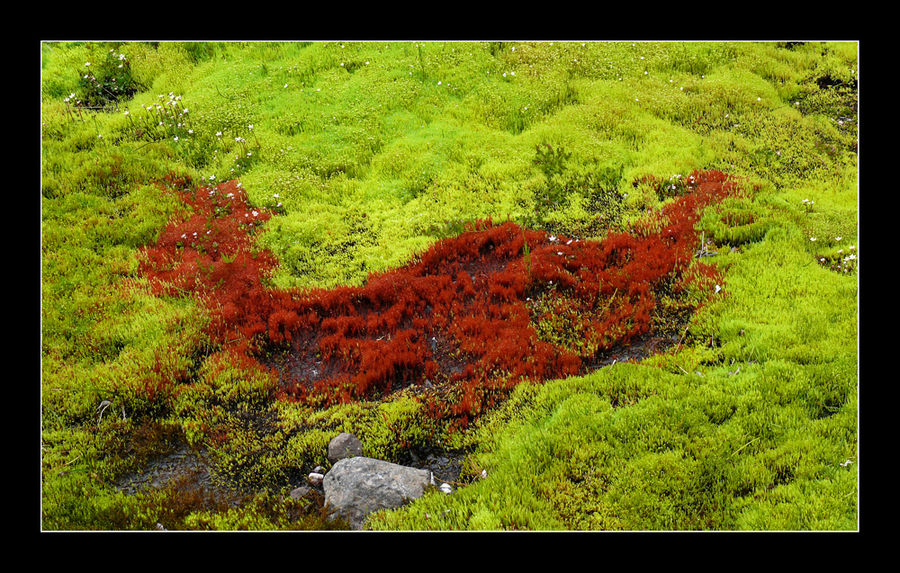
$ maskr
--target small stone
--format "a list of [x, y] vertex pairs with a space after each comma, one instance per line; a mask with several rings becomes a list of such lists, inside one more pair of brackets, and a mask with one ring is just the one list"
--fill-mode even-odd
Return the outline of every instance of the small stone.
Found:
[[324, 479], [324, 475], [320, 473], [313, 472], [308, 475], [308, 480], [310, 484], [314, 486], [318, 486], [322, 484]]
[[362, 455], [362, 444], [358, 438], [352, 434], [343, 432], [331, 440], [328, 445], [328, 459], [333, 464], [342, 459]]
[[310, 487], [306, 486], [301, 486], [296, 488], [290, 492], [290, 497], [294, 499], [300, 499], [307, 495], [311, 491], [312, 491]]

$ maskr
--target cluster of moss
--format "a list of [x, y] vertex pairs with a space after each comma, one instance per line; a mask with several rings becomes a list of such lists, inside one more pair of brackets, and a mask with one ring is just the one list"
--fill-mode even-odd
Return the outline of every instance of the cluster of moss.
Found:
[[[856, 526], [857, 196], [857, 45], [853, 43], [530, 42], [94, 43], [42, 43], [42, 515], [45, 529], [197, 528], [264, 529], [325, 526], [316, 513], [280, 500], [278, 490], [297, 484], [314, 465], [325, 464], [324, 445], [339, 430], [360, 435], [366, 454], [399, 461], [408, 447], [473, 447], [466, 477], [474, 483], [451, 496], [435, 493], [406, 508], [373, 516], [369, 527], [411, 529], [852, 529]], [[678, 352], [569, 379], [517, 387], [509, 402], [474, 431], [457, 435], [427, 422], [420, 403], [403, 393], [389, 400], [316, 410], [273, 399], [273, 380], [247, 365], [228, 363], [205, 332], [209, 319], [198, 300], [175, 293], [157, 297], [139, 272], [142, 251], [185, 207], [154, 184], [172, 173], [215, 184], [238, 177], [252, 204], [276, 212], [255, 239], [280, 262], [267, 281], [277, 287], [323, 288], [363, 284], [371, 273], [402, 266], [470, 221], [492, 217], [586, 240], [631, 227], [678, 194], [678, 180], [698, 168], [735, 174], [749, 194], [706, 210], [697, 227], [718, 248], [715, 262], [726, 278], [722, 295], [691, 320]], [[116, 489], [114, 480], [171, 447], [173, 440], [209, 449], [221, 476], [249, 493], [240, 511], [191, 494], [168, 514], [159, 492], [128, 496]], [[89, 102], [90, 88], [102, 95], [113, 79], [128, 85], [115, 97]], [[106, 70], [85, 85], [87, 63]]]

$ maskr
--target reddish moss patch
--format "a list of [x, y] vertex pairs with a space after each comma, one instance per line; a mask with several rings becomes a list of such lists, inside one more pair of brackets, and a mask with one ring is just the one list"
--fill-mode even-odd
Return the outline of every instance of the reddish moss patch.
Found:
[[[424, 397], [434, 416], [458, 418], [463, 423], [502, 397], [522, 379], [542, 380], [578, 374], [601, 362], [602, 353], [651, 334], [661, 312], [659, 296], [677, 297], [691, 286], [707, 292], [722, 281], [714, 268], [694, 258], [698, 239], [694, 227], [703, 208], [738, 190], [723, 172], [694, 172], [661, 211], [649, 213], [629, 232], [612, 233], [602, 241], [582, 241], [522, 228], [510, 222], [481, 221], [457, 237], [440, 241], [405, 267], [371, 275], [365, 286], [290, 292], [265, 288], [264, 278], [277, 264], [271, 254], [253, 250], [253, 232], [271, 215], [251, 207], [239, 185], [231, 181], [211, 189], [172, 181], [193, 212], [165, 229], [156, 245], [149, 248], [143, 270], [161, 293], [194, 292], [205, 301], [213, 316], [210, 332], [216, 342], [245, 357], [252, 357], [278, 374], [283, 397], [321, 406], [380, 396], [410, 385], [435, 389]], [[561, 319], [563, 326], [546, 326], [549, 319]]]

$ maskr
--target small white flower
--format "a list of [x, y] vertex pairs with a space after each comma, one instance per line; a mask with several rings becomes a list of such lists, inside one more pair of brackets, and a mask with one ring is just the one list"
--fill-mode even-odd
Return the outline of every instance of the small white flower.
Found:
[[715, 294], [717, 294], [722, 290], [719, 284], [715, 285]]
[[248, 129], [252, 131], [254, 126], [252, 125], [254, 124], [249, 124], [248, 127]]
[[86, 62], [85, 65], [85, 67], [89, 67], [91, 64], [90, 62]]
[[446, 483], [442, 483], [440, 487], [440, 489], [443, 493], [448, 494], [452, 493], [452, 486]]
[[277, 193], [273, 193], [273, 197], [275, 198], [279, 198], [279, 194]]
[[815, 242], [817, 240], [816, 237], [810, 237], [810, 241]]
[[178, 141], [179, 140], [178, 136], [176, 136], [172, 139], [174, 139], [174, 141]]
[[221, 137], [222, 136], [222, 132], [221, 131], [217, 131], [215, 135], [218, 137]]
[[839, 236], [835, 237], [836, 242], [837, 241], [839, 241], [843, 238], [840, 236]]
[[129, 115], [129, 111], [127, 110], [123, 112], [123, 115], [127, 115], [125, 116]]
[[287, 83], [282, 87], [287, 88], [288, 86], [288, 84]]
[[848, 459], [841, 463], [840, 462], [841, 467], [845, 467], [853, 463], [851, 460]]

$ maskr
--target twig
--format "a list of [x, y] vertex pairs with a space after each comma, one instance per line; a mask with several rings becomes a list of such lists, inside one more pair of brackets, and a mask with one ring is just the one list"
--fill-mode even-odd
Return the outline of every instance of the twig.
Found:
[[754, 442], [760, 439], [759, 437], [758, 437], [745, 444], [731, 455], [731, 457], [733, 457], [739, 453], [742, 450]]

